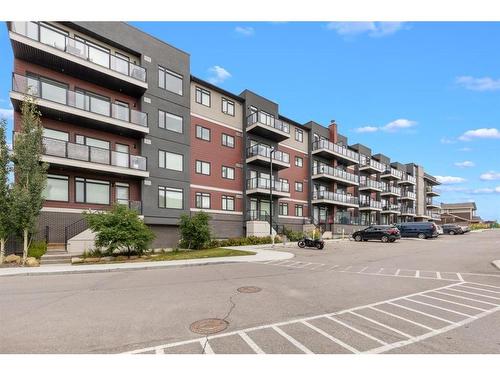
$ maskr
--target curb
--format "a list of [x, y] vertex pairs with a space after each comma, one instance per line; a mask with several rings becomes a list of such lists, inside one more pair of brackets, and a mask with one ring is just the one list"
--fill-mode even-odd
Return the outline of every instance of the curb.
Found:
[[500, 270], [500, 260], [494, 260], [490, 263], [499, 270]]

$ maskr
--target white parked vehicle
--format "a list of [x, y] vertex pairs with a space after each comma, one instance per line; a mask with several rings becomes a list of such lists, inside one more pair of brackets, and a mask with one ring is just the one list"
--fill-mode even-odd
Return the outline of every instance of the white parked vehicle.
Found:
[[444, 233], [443, 228], [439, 225], [437, 225], [437, 234], [439, 235], [443, 235]]

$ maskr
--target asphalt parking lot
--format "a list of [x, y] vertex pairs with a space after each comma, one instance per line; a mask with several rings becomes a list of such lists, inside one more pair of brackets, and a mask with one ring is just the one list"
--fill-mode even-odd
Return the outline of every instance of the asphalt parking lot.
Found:
[[[497, 328], [500, 321], [500, 272], [489, 263], [500, 256], [500, 230], [456, 236], [443, 236], [434, 240], [402, 240], [392, 243], [343, 241], [329, 242], [324, 250], [285, 248], [296, 255], [291, 260], [260, 263], [216, 265], [184, 268], [118, 272], [103, 274], [62, 275], [2, 278], [0, 285], [0, 314], [5, 321], [14, 323], [0, 325], [0, 353], [7, 353], [213, 353], [500, 353], [500, 333]], [[190, 331], [191, 323], [208, 318], [224, 319], [229, 324], [225, 330], [207, 337]], [[257, 286], [261, 291], [249, 294], [236, 291], [241, 286]], [[30, 318], [31, 324], [20, 324]]]

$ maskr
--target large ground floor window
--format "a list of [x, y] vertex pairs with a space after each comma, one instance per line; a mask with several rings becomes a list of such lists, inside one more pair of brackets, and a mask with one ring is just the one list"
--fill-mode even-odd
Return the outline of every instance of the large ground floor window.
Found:
[[81, 178], [77, 177], [75, 180], [75, 189], [76, 187], [75, 201], [81, 203], [105, 204], [108, 205], [110, 204], [110, 185], [109, 181], [96, 180], [92, 179]]
[[47, 174], [47, 182], [44, 190], [42, 194], [46, 200], [59, 201], [69, 201], [69, 180], [68, 176], [66, 176]]

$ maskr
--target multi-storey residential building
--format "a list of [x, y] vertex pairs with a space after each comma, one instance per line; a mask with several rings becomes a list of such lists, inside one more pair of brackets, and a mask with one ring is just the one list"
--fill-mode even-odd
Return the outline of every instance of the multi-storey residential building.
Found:
[[248, 90], [234, 94], [190, 74], [189, 55], [124, 23], [88, 22], [8, 22], [8, 28], [14, 54], [14, 68], [11, 98], [15, 109], [14, 132], [20, 131], [20, 104], [26, 94], [35, 96], [42, 115], [45, 148], [43, 158], [50, 166], [44, 206], [39, 222], [39, 232], [44, 234], [49, 242], [65, 244], [83, 236], [86, 228], [81, 212], [90, 209], [108, 209], [117, 202], [137, 209], [156, 234], [155, 247], [174, 246], [178, 239], [177, 223], [181, 214], [204, 210], [210, 214], [214, 235], [220, 238], [250, 235], [266, 235], [283, 227], [298, 230], [314, 225], [326, 232], [350, 232], [360, 225], [434, 219], [432, 198], [437, 181], [418, 165], [391, 162], [390, 158], [361, 144], [349, 145], [348, 138], [340, 134], [334, 121], [326, 127], [312, 121], [303, 125], [280, 114], [278, 104]]

